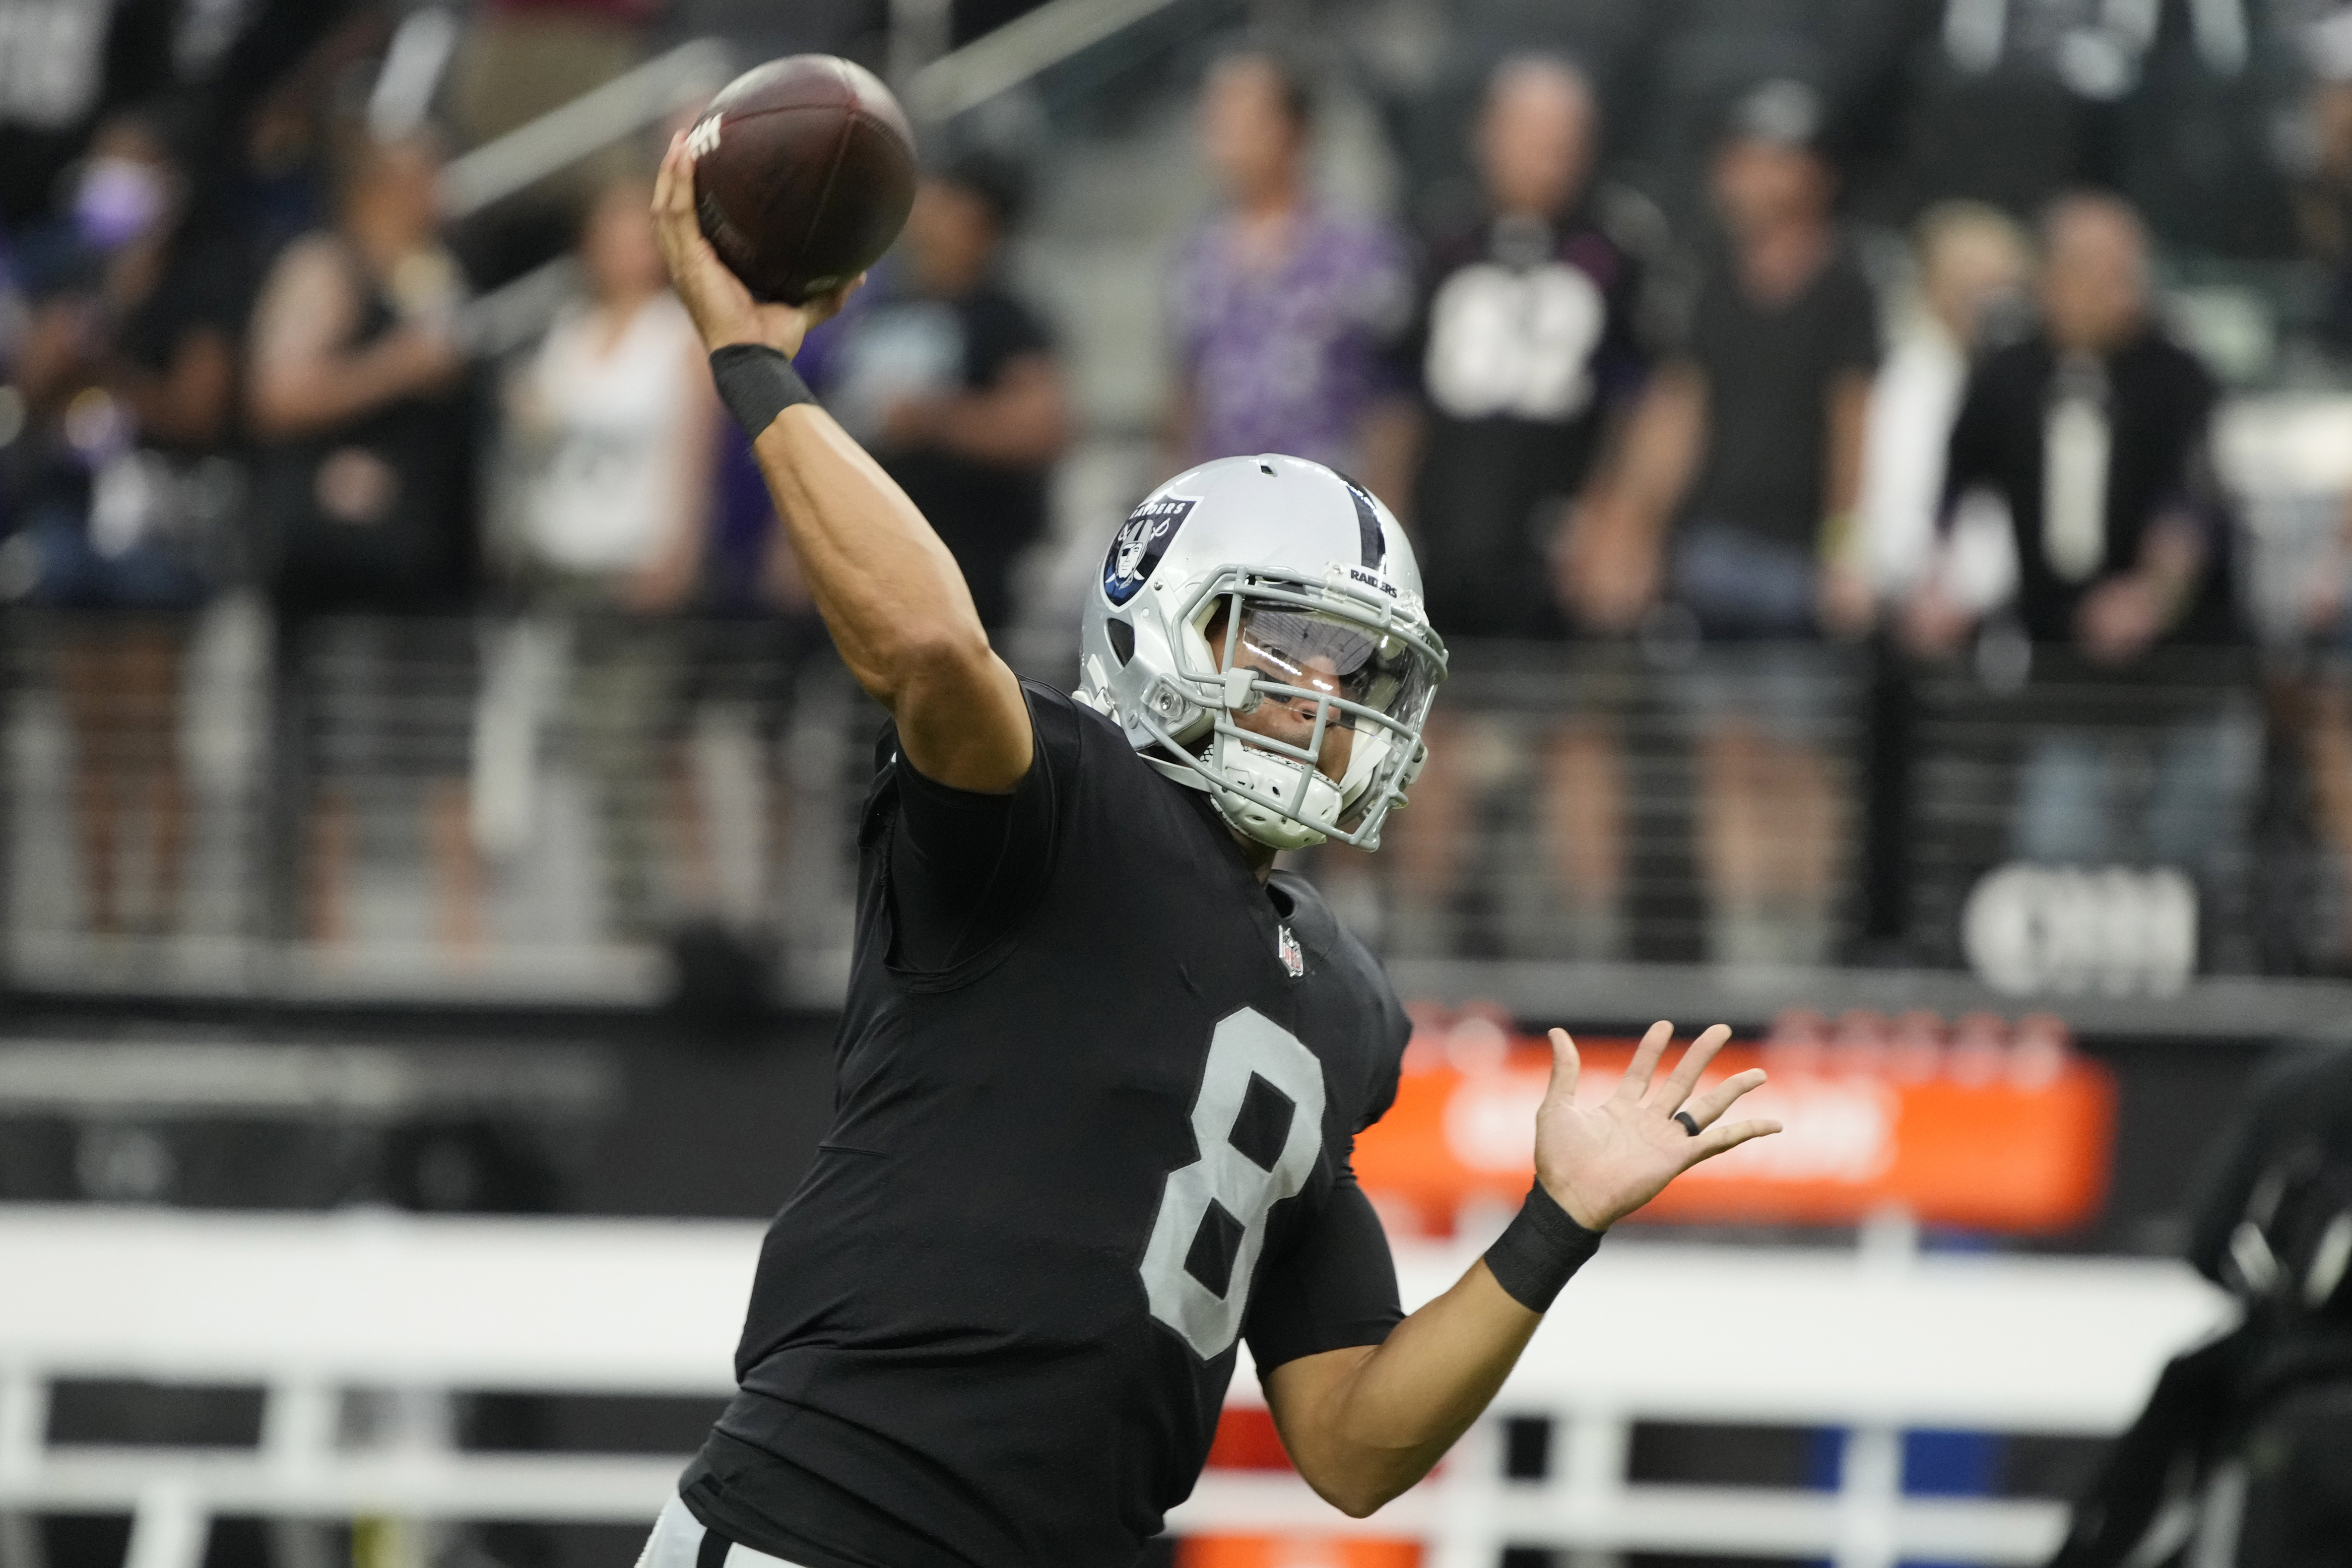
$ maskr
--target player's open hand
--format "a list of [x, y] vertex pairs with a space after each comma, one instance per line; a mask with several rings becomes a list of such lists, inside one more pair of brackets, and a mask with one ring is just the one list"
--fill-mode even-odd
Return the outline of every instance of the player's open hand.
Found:
[[721, 259], [702, 233], [695, 207], [694, 163], [682, 131], [674, 135], [657, 175], [652, 210], [656, 234], [674, 288], [709, 351], [738, 342], [765, 344], [791, 356], [797, 354], [808, 330], [836, 313], [865, 279], [863, 274], [832, 293], [798, 306], [759, 301]]
[[1537, 1117], [1536, 1162], [1539, 1181], [1577, 1224], [1600, 1232], [1654, 1197], [1673, 1178], [1697, 1163], [1756, 1137], [1780, 1131], [1777, 1121], [1751, 1120], [1726, 1124], [1720, 1119], [1741, 1096], [1766, 1081], [1762, 1068], [1748, 1068], [1693, 1099], [1698, 1079], [1731, 1034], [1727, 1026], [1715, 1025], [1697, 1037], [1663, 1084], [1653, 1081], [1674, 1033], [1670, 1023], [1660, 1021], [1647, 1031], [1619, 1085], [1603, 1103], [1585, 1108], [1574, 1102], [1581, 1067], [1573, 1040], [1562, 1028], [1549, 1031], [1554, 1058], [1550, 1081]]

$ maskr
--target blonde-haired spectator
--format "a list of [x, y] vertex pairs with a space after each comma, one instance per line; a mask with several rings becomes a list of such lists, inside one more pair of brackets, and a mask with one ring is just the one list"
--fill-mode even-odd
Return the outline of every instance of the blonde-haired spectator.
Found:
[[522, 380], [515, 411], [546, 454], [522, 519], [527, 574], [538, 595], [577, 606], [645, 613], [680, 608], [692, 589], [709, 520], [718, 409], [698, 337], [667, 284], [649, 219], [650, 183], [636, 177], [608, 184], [588, 211], [577, 248], [586, 289], [553, 323]]
[[[1949, 201], [1929, 208], [1913, 231], [1917, 287], [1874, 385], [1864, 460], [1860, 515], [1864, 563], [1881, 602], [1899, 602], [1919, 586], [1935, 564], [1947, 447], [1973, 361], [2000, 312], [2021, 310], [2032, 268], [2032, 246], [2022, 226], [1999, 209], [1974, 201]], [[1996, 509], [1973, 508], [1955, 517], [1948, 568], [1970, 603], [1982, 610], [2014, 590], [2016, 568], [2006, 520]]]

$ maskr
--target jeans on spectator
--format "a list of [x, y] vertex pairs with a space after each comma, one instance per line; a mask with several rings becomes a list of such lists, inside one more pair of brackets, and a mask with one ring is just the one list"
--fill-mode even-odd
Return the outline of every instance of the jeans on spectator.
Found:
[[32, 603], [69, 607], [161, 611], [194, 610], [209, 599], [213, 587], [192, 552], [163, 540], [147, 536], [110, 555], [94, 546], [83, 517], [64, 509], [44, 509], [20, 534], [30, 570], [22, 597]]
[[2259, 737], [2244, 717], [2227, 713], [2176, 724], [2151, 734], [2117, 735], [2086, 728], [2049, 731], [2033, 740], [2021, 772], [2011, 837], [2016, 858], [2041, 863], [2108, 864], [2132, 862], [2179, 868], [2209, 885], [2226, 872], [2244, 843], [2247, 810], [2259, 763]]

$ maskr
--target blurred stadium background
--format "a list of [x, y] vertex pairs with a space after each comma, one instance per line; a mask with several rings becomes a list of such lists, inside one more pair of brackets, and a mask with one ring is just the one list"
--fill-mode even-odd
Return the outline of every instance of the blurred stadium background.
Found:
[[[605, 1568], [631, 1558], [726, 1386], [754, 1224], [786, 1194], [825, 1123], [854, 836], [877, 714], [844, 676], [798, 587], [740, 439], [716, 417], [635, 218], [651, 151], [734, 70], [821, 48], [861, 60], [898, 89], [937, 176], [865, 302], [812, 348], [812, 380], [950, 530], [1001, 644], [1024, 674], [1073, 679], [1076, 606], [1127, 509], [1229, 432], [1299, 429], [1403, 508], [1465, 610], [1434, 762], [1376, 859], [1330, 851], [1310, 866], [1421, 1009], [1405, 1092], [1361, 1165], [1400, 1247], [1409, 1295], [1475, 1244], [1525, 1183], [1530, 1038], [1555, 1023], [1605, 1042], [1664, 1016], [1732, 1024], [1774, 1071], [1791, 1133], [1669, 1200], [1581, 1281], [1526, 1371], [1432, 1482], [1374, 1521], [1349, 1524], [1292, 1479], [1248, 1379], [1173, 1561], [1268, 1567], [2036, 1561], [2163, 1363], [2227, 1310], [2180, 1260], [2199, 1160], [2269, 1066], [2342, 1050], [2352, 1029], [2352, 11], [2328, 0], [0, 0], [0, 1568]], [[1546, 441], [1613, 450], [1692, 366], [1771, 353], [1726, 326], [1725, 281], [1817, 240], [1861, 290], [1822, 302], [1798, 613], [1751, 624], [1710, 599], [1680, 490], [1656, 500], [1655, 587], [1578, 563], [1612, 506], [1608, 463], [1553, 463]], [[2034, 529], [1934, 541], [1946, 434], [1973, 354], [2053, 331], [2026, 242], [2049, 203], [2085, 187], [2128, 204], [2147, 241], [2146, 315], [2192, 369], [2188, 414], [2153, 438], [2128, 374], [2035, 404]], [[2163, 631], [2119, 649], [2049, 610], [2168, 530], [2192, 542]], [[1442, 286], [1470, 234], [1503, 278], [1590, 266], [1570, 301], [1512, 304], [1448, 373]], [[1540, 266], [1492, 222], [1499, 137], [1569, 170]], [[2071, 409], [2091, 410], [2092, 563], [2064, 563]], [[1435, 465], [1544, 469], [1457, 526]], [[2107, 497], [2108, 453], [2136, 447], [2145, 516]], [[1992, 259], [1958, 310], [1943, 286], [1970, 236]], [[1833, 615], [1808, 585], [1822, 559], [1862, 585]], [[1973, 610], [1941, 641], [1919, 632], [1930, 591]], [[1499, 64], [1536, 129], [1496, 130]], [[1712, 426], [1771, 431], [1772, 411], [1717, 405]]]

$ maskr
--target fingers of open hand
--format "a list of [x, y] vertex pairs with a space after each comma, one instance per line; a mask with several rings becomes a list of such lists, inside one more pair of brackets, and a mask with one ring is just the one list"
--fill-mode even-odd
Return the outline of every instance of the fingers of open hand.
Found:
[[1775, 1120], [1755, 1119], [1712, 1127], [1692, 1142], [1697, 1145], [1689, 1163], [1695, 1164], [1758, 1137], [1777, 1133], [1782, 1130], [1781, 1123]]
[[1658, 1063], [1672, 1038], [1673, 1029], [1670, 1022], [1662, 1020], [1654, 1024], [1644, 1035], [1612, 1099], [1632, 1104], [1639, 1104], [1647, 1095]]
[[1573, 1100], [1580, 1077], [1580, 1058], [1571, 1037], [1566, 1029], [1555, 1027], [1549, 1032], [1553, 1052], [1551, 1073], [1548, 1094], [1553, 1098]]
[[1759, 1068], [1748, 1069], [1727, 1079], [1700, 1095], [1686, 1107], [1688, 1112], [1702, 1129], [1711, 1126], [1740, 1098], [1767, 1080], [1764, 1069]]
[[1731, 1035], [1727, 1026], [1717, 1025], [1703, 1032], [1685, 1051], [1653, 1103], [1659, 1113], [1670, 1115], [1688, 1100], [1702, 1073]]

